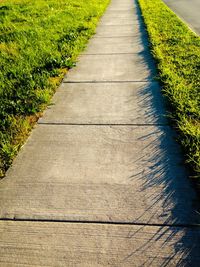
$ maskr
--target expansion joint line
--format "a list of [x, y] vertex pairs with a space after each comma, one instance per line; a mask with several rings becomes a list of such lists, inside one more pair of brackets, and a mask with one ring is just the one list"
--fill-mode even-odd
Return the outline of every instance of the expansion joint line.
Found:
[[78, 220], [80, 221], [75, 220], [71, 220], [53, 219], [38, 219], [22, 218], [18, 218], [12, 217], [14, 218], [0, 218], [0, 221], [5, 221], [24, 222], [33, 222], [33, 223], [37, 222], [56, 223], [64, 223], [73, 224], [71, 223], [78, 224], [88, 224], [107, 225], [121, 225], [135, 226], [139, 226], [158, 227], [166, 227], [185, 228], [199, 228], [200, 230], [200, 224], [194, 224], [170, 223], [162, 223], [164, 224], [158, 223], [144, 223], [140, 222], [114, 221], [96, 221]]
[[152, 123], [147, 124], [143, 123], [145, 124], [139, 123], [141, 124], [113, 124], [107, 123], [109, 124], [103, 123], [105, 124], [88, 123], [70, 123], [54, 122], [38, 122], [39, 125], [52, 125], [75, 126], [100, 126], [98, 127], [103, 126], [109, 126], [107, 127], [112, 126], [121, 127], [126, 126], [124, 127], [135, 126], [159, 126], [157, 127], [161, 126], [166, 127], [164, 126], [168, 127], [170, 125], [168, 124], [160, 124], [154, 123], [150, 124]]
[[113, 53], [115, 52], [111, 53], [83, 53], [79, 55], [82, 56], [92, 56], [101, 55], [99, 56], [108, 55], [138, 55], [138, 53], [137, 52], [133, 53], [135, 52], [132, 53], [128, 52], [119, 52]]
[[90, 80], [86, 81], [88, 80], [82, 81], [72, 81], [74, 80], [70, 81], [65, 80], [64, 79], [62, 83], [67, 84], [67, 83], [72, 84], [77, 84], [92, 83], [92, 84], [99, 83], [158, 83], [158, 81], [152, 80], [131, 80], [119, 81], [115, 80], [117, 81], [106, 80], [108, 81], [102, 81]]

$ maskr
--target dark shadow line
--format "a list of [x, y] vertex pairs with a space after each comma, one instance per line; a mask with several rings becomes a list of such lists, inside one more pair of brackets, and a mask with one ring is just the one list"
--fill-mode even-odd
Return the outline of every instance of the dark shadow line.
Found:
[[40, 219], [30, 218], [8, 218], [4, 217], [6, 218], [0, 218], [0, 221], [4, 221], [27, 222], [49, 222], [64, 223], [68, 223], [87, 224], [98, 224], [121, 225], [140, 226], [159, 227], [165, 227], [184, 228], [196, 228], [200, 229], [200, 224], [178, 224], [180, 223], [175, 224], [171, 224], [163, 223], [165, 224], [153, 223], [140, 223], [124, 221], [105, 221], [85, 220], [74, 220], [54, 219], [46, 219], [38, 218]]

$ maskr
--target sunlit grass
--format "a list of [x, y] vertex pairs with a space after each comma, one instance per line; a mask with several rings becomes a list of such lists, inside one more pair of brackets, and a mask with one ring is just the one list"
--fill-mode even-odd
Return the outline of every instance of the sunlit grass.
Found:
[[13, 159], [33, 125], [30, 119], [40, 113], [49, 102], [52, 95], [63, 76], [64, 70], [68, 69], [74, 66], [77, 56], [86, 45], [87, 41], [94, 32], [99, 18], [105, 10], [109, 0], [42, 0], [38, 1], [30, 0], [5, 0], [0, 2], [0, 60], [1, 64], [0, 79], [0, 176], [4, 175], [5, 171], [11, 163]]
[[171, 117], [176, 124], [179, 131], [179, 138], [183, 146], [188, 162], [198, 177], [200, 173], [200, 37], [194, 34], [161, 0], [139, 0], [139, 2], [147, 29], [152, 47], [152, 52], [156, 60], [160, 79], [163, 85], [163, 90], [169, 101]]

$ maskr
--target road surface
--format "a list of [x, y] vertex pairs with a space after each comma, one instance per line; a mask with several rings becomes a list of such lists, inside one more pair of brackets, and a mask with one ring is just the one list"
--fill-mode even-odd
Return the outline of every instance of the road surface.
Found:
[[169, 7], [182, 19], [190, 26], [190, 28], [198, 34], [200, 34], [200, 1], [198, 0], [163, 0], [168, 6]]

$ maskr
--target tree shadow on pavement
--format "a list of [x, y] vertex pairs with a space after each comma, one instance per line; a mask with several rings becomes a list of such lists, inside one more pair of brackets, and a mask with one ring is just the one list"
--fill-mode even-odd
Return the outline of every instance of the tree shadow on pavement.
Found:
[[[197, 196], [189, 180], [181, 155], [181, 151], [179, 145], [175, 142], [176, 134], [168, 125], [163, 126], [157, 126], [145, 136], [138, 138], [137, 142], [142, 142], [147, 143], [146, 147], [141, 145], [141, 157], [137, 159], [145, 165], [146, 164], [147, 168], [129, 177], [130, 181], [140, 180], [141, 190], [147, 197], [149, 205], [147, 210], [137, 218], [134, 218], [133, 223], [141, 223], [148, 217], [149, 219], [137, 231], [131, 229], [128, 238], [135, 238], [147, 228], [150, 227], [155, 231], [149, 238], [133, 251], [124, 259], [123, 263], [127, 263], [135, 254], [148, 254], [147, 261], [140, 266], [200, 266], [200, 228], [198, 225], [200, 217], [198, 212], [199, 206]], [[149, 104], [149, 113], [146, 118], [155, 118], [155, 114], [162, 115], [162, 110], [158, 99], [162, 102], [161, 94], [158, 98], [158, 90], [153, 92], [152, 85], [143, 86], [140, 94], [141, 106]], [[140, 22], [141, 39], [146, 43], [147, 36], [139, 7], [137, 1], [135, 0], [136, 10], [137, 16]], [[150, 254], [156, 242], [158, 242], [157, 253]], [[150, 69], [153, 66], [151, 60], [145, 60]], [[151, 151], [151, 154], [145, 155], [145, 151]], [[160, 120], [158, 115], [156, 124], [159, 124]]]

